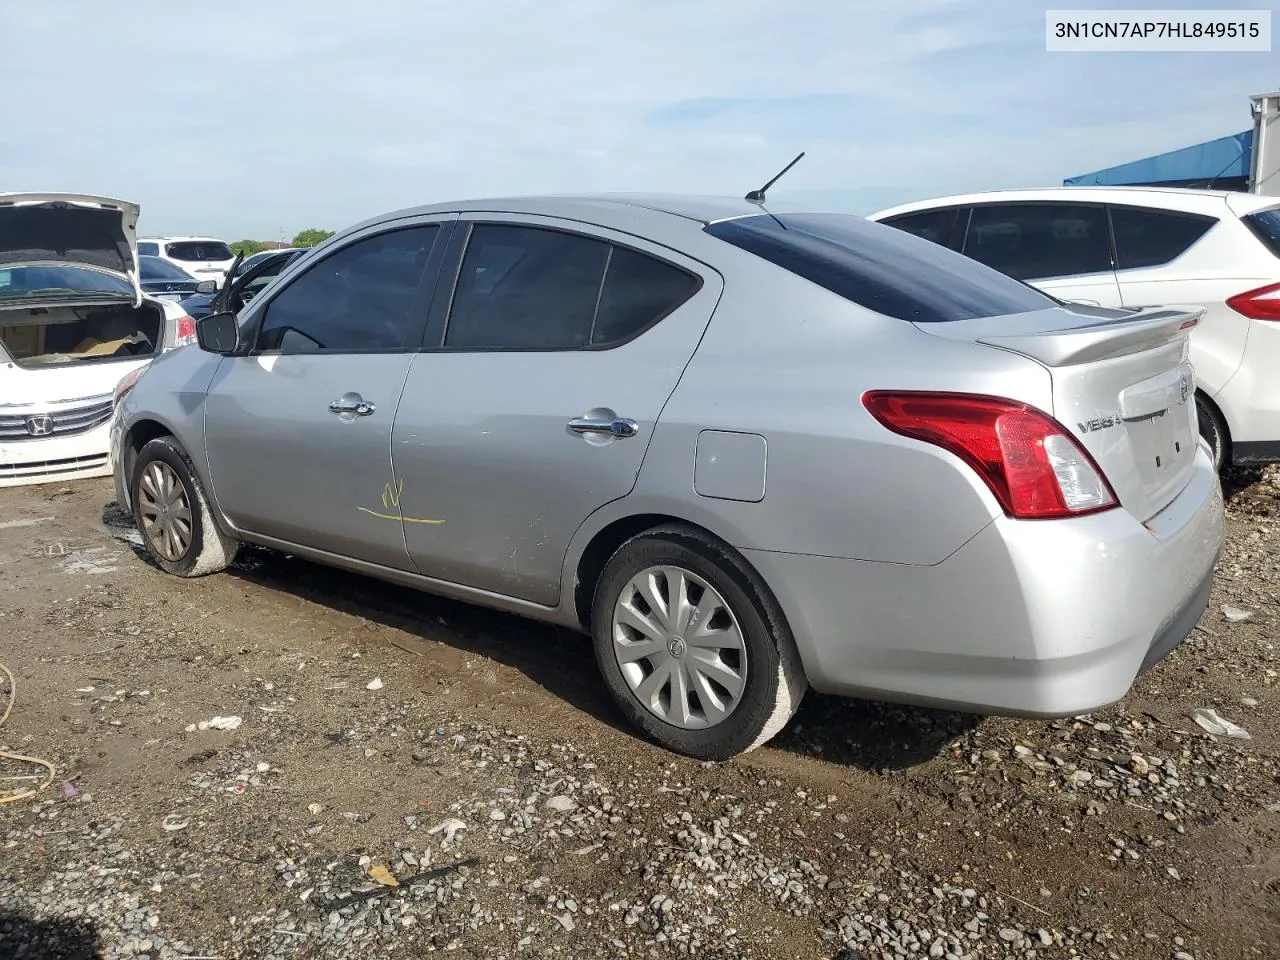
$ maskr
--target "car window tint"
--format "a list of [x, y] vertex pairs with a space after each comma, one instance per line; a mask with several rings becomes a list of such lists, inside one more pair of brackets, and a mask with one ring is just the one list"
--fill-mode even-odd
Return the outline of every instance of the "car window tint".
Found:
[[756, 255], [869, 310], [898, 319], [922, 323], [945, 322], [1029, 312], [1054, 306], [1054, 302], [1039, 292], [950, 249], [857, 216], [834, 214], [802, 215], [780, 214], [749, 216], [716, 222], [704, 227], [705, 232]]
[[562, 349], [582, 347], [589, 342], [610, 244], [577, 234], [524, 226], [477, 224], [473, 229], [462, 261], [446, 331], [445, 347], [475, 349]]
[[139, 256], [158, 256], [160, 252], [158, 243], [148, 242], [139, 242], [137, 246], [137, 252]]
[[165, 260], [159, 258], [142, 255], [139, 259], [140, 265], [140, 275], [142, 280], [192, 280], [192, 277], [180, 268]]
[[591, 344], [598, 345], [624, 340], [636, 335], [687, 300], [700, 286], [700, 278], [649, 255], [614, 245], [608, 264], [591, 337]]
[[1246, 216], [1242, 219], [1263, 244], [1269, 248], [1271, 252], [1280, 258], [1280, 207], [1267, 209]]
[[1018, 203], [974, 206], [964, 241], [963, 253], [1016, 279], [1029, 280], [1090, 274], [1111, 269], [1110, 247], [1104, 208], [1064, 203]]
[[1116, 249], [1116, 267], [1122, 269], [1155, 266], [1170, 262], [1186, 251], [1217, 222], [1215, 218], [1167, 211], [1118, 206], [1112, 206], [1110, 210]]
[[348, 245], [312, 265], [269, 302], [258, 336], [258, 351], [304, 352], [350, 352], [404, 349], [407, 335], [413, 325], [418, 289], [439, 227], [431, 225], [382, 233]]
[[221, 261], [233, 259], [235, 255], [226, 244], [214, 241], [208, 242], [198, 242], [184, 241], [167, 244], [166, 249], [166, 254], [176, 260], [189, 262], [210, 261]]
[[958, 212], [957, 208], [940, 210], [931, 210], [899, 215], [880, 222], [942, 245], [948, 245]]

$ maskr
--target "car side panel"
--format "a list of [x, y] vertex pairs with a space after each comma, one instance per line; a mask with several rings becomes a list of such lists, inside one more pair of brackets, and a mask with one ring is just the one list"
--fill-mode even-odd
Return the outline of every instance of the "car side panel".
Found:
[[[910, 324], [868, 312], [800, 278], [725, 254], [719, 268], [732, 261], [735, 268], [699, 349], [663, 413], [633, 493], [606, 512], [593, 517], [575, 539], [568, 558], [571, 570], [593, 531], [626, 512], [666, 514], [700, 524], [738, 548], [917, 564], [938, 563], [975, 535], [1002, 511], [980, 478], [957, 458], [941, 449], [889, 433], [865, 411], [860, 398], [867, 389], [952, 389], [1006, 395], [1050, 409], [1050, 379], [1043, 367], [1009, 353], [928, 336]], [[698, 437], [706, 429], [763, 435], [767, 445], [765, 494], [760, 503], [698, 496], [693, 485]]]

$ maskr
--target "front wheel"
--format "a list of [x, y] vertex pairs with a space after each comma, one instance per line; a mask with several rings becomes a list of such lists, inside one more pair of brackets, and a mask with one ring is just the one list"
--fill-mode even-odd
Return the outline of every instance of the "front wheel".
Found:
[[695, 529], [669, 525], [643, 533], [624, 543], [608, 562], [597, 585], [593, 604], [592, 629], [597, 661], [608, 688], [628, 719], [662, 746], [703, 760], [724, 760], [760, 746], [782, 729], [798, 707], [807, 683], [792, 638], [773, 596], [757, 575], [730, 549]]
[[170, 574], [190, 578], [220, 571], [229, 565], [237, 550], [237, 542], [224, 535], [214, 520], [202, 485], [184, 450], [171, 436], [150, 440], [139, 452], [134, 467], [131, 493], [135, 522], [150, 555], [157, 565]]

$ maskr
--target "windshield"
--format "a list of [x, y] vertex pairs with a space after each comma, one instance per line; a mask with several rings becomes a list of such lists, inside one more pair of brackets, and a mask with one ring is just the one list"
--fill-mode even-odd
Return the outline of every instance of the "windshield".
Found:
[[171, 243], [166, 246], [166, 254], [173, 259], [186, 262], [223, 261], [234, 259], [234, 254], [226, 244], [219, 241], [184, 241]]
[[1280, 257], [1280, 207], [1263, 210], [1243, 217], [1245, 222], [1259, 239], [1278, 257]]
[[1054, 302], [1031, 287], [931, 241], [859, 217], [835, 214], [752, 216], [708, 224], [706, 232], [754, 254], [879, 314], [916, 323], [946, 322], [1030, 312], [1054, 306]]
[[160, 258], [147, 256], [139, 257], [141, 276], [142, 281], [162, 280], [195, 281], [193, 277], [178, 267]]
[[133, 298], [134, 290], [129, 282], [118, 276], [85, 268], [65, 266], [0, 267], [0, 301], [47, 297], [54, 298], [104, 296], [120, 296]]

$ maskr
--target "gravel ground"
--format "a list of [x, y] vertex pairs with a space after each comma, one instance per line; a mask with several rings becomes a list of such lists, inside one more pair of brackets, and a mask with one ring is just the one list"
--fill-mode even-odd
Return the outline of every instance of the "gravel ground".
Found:
[[[53, 786], [32, 800], [0, 806], [0, 958], [409, 958], [441, 950], [485, 958], [581, 957], [818, 958], [1236, 958], [1280, 956], [1280, 703], [1275, 627], [1280, 609], [1280, 471], [1229, 475], [1229, 537], [1212, 606], [1191, 640], [1139, 682], [1126, 702], [1091, 716], [1053, 723], [992, 719], [809, 696], [796, 719], [771, 746], [724, 765], [674, 757], [633, 737], [600, 688], [586, 638], [351, 576], [266, 551], [249, 551], [231, 572], [191, 583], [163, 576], [135, 555], [105, 482], [0, 491], [0, 658], [18, 677], [16, 708], [0, 735], [0, 749], [48, 758], [59, 770]], [[1251, 733], [1249, 740], [1207, 733], [1188, 714], [1207, 707]], [[0, 778], [31, 775], [32, 767], [0, 760]], [[0, 780], [0, 793], [31, 787], [32, 781]]]

